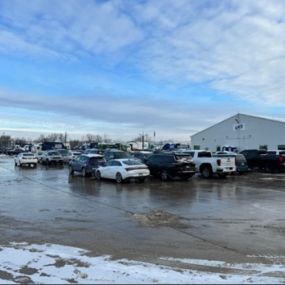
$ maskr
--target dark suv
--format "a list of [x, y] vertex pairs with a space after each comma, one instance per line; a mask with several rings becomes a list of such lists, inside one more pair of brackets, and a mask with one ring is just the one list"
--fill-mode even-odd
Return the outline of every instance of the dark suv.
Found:
[[191, 177], [196, 173], [195, 164], [193, 161], [191, 156], [187, 155], [180, 155], [173, 153], [160, 153], [158, 154], [154, 154], [147, 159], [146, 164], [149, 168], [151, 175], [155, 176], [160, 177], [161, 180], [165, 181], [169, 179], [173, 179], [178, 178], [185, 180], [189, 179]]
[[246, 157], [247, 163], [249, 168], [262, 168], [262, 160], [261, 162], [262, 156], [263, 156], [267, 154], [267, 152], [266, 150], [248, 149], [240, 152], [240, 154], [244, 155], [245, 159]]
[[73, 159], [69, 164], [70, 174], [73, 176], [74, 172], [78, 172], [82, 173], [83, 176], [89, 176], [94, 174], [96, 169], [100, 166], [105, 165], [106, 161], [102, 155], [94, 154], [83, 154]]

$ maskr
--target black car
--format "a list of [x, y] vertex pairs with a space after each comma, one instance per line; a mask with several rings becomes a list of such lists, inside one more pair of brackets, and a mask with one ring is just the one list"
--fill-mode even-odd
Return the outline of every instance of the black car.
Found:
[[244, 155], [247, 161], [248, 167], [252, 169], [255, 168], [262, 168], [262, 164], [261, 160], [262, 156], [266, 155], [267, 153], [267, 151], [266, 150], [248, 149], [240, 152], [240, 154]]
[[107, 161], [113, 159], [119, 159], [128, 158], [132, 158], [131, 154], [127, 152], [116, 149], [107, 149], [106, 151], [105, 149], [104, 156]]
[[158, 177], [164, 181], [170, 179], [180, 178], [181, 179], [186, 180], [193, 176], [196, 173], [195, 164], [193, 161], [191, 156], [182, 154], [180, 155], [173, 153], [161, 153], [157, 154], [154, 154], [147, 159], [146, 164], [149, 168], [151, 175]]
[[137, 151], [139, 152], [134, 152], [133, 151], [132, 156], [135, 158], [139, 160], [143, 163], [145, 163], [150, 156], [154, 154], [152, 152], [144, 151]]
[[83, 154], [73, 159], [69, 164], [69, 170], [71, 175], [73, 175], [75, 171], [76, 172], [81, 172], [84, 177], [87, 176], [93, 175], [98, 167], [103, 165], [107, 162], [106, 161], [102, 155], [94, 154]]

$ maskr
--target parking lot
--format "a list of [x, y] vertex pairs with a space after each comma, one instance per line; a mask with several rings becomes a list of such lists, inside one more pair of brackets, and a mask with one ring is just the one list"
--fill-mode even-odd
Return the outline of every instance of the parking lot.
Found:
[[265, 257], [274, 257], [274, 262], [285, 263], [285, 220], [284, 216], [285, 198], [285, 174], [249, 173], [245, 175], [233, 175], [224, 179], [218, 178], [206, 179], [196, 176], [187, 181], [164, 182], [150, 177], [144, 184], [133, 182], [120, 184], [110, 181], [98, 181], [78, 175], [70, 177], [66, 166], [53, 167], [40, 165], [36, 168], [15, 168], [13, 158], [1, 157], [0, 162], [0, 196], [1, 201], [0, 216], [1, 244], [7, 244], [12, 241], [42, 244], [48, 243], [72, 246], [89, 250], [95, 255], [110, 255], [114, 258], [125, 258], [141, 261], [172, 265], [172, 261], [159, 259], [163, 257], [220, 260], [232, 263], [259, 262], [272, 262]]

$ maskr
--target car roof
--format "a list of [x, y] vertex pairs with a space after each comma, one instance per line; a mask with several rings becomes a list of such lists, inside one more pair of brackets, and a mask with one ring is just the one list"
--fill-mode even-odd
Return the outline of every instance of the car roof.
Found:
[[85, 156], [89, 158], [95, 157], [99, 158], [103, 158], [103, 155], [97, 154], [88, 153], [86, 154], [82, 154], [82, 156]]
[[122, 162], [132, 160], [133, 161], [137, 161], [138, 163], [138, 160], [133, 158], [123, 158], [119, 159], [113, 159], [109, 161], [117, 161]]

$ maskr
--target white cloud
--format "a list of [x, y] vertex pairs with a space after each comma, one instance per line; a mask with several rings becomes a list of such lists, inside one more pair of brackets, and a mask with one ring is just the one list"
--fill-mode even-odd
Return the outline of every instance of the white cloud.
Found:
[[[154, 31], [153, 36], [149, 41], [146, 49], [141, 53], [144, 60], [144, 70], [157, 78], [165, 78], [169, 80], [179, 81], [202, 82], [209, 84], [209, 86], [226, 94], [238, 96], [243, 99], [268, 103], [274, 105], [285, 104], [284, 84], [281, 76], [285, 73], [285, 24], [281, 21], [285, 11], [285, 3], [281, 1], [274, 1], [266, 4], [262, 1], [254, 1], [254, 5], [252, 1], [222, 1], [216, 6], [207, 6], [198, 8], [193, 5], [192, 10], [188, 12], [189, 18], [182, 26], [183, 19], [169, 18], [172, 23], [172, 28], [165, 33], [165, 25], [161, 24], [161, 17], [165, 17], [165, 13], [155, 22], [162, 27]], [[183, 16], [184, 7], [180, 7]], [[193, 16], [193, 8], [197, 13]], [[204, 4], [209, 2], [203, 0]]]
[[10, 51], [41, 55], [45, 54], [53, 56], [61, 55], [81, 58], [88, 55], [98, 55], [114, 59], [113, 54], [125, 55], [121, 59], [121, 64], [135, 64], [134, 68], [139, 68], [152, 78], [177, 83], [202, 83], [220, 92], [226, 96], [236, 96], [250, 102], [256, 101], [273, 106], [285, 105], [285, 99], [283, 74], [285, 73], [285, 3], [281, 0], [263, 1], [234, 0], [220, 1], [181, 0], [177, 1], [164, 0], [132, 1], [123, 0], [105, 1], [94, 1], [86, 0], [83, 5], [81, 1], [31, 0], [27, 6], [22, 0], [2, 1], [0, 6], [2, 27], [0, 38], [1, 51]]
[[[1, 130], [17, 130], [30, 129], [31, 132], [52, 132], [57, 131], [62, 132], [67, 131], [74, 134], [94, 133], [106, 134], [112, 138], [129, 140], [136, 136], [143, 131], [146, 133], [152, 134], [155, 129], [159, 139], [165, 139], [172, 138], [178, 140], [188, 140], [190, 135], [220, 120], [224, 119], [225, 115], [230, 116], [237, 111], [234, 106], [224, 105], [226, 110], [222, 114], [219, 108], [219, 104], [214, 102], [207, 106], [203, 103], [185, 103], [185, 101], [177, 99], [175, 103], [171, 100], [166, 100], [155, 99], [150, 95], [133, 97], [127, 96], [118, 96], [111, 94], [94, 94], [91, 96], [63, 96], [51, 99], [51, 96], [33, 95], [13, 92], [6, 90], [0, 90], [1, 112], [0, 120]], [[207, 113], [207, 118], [203, 115]]]

